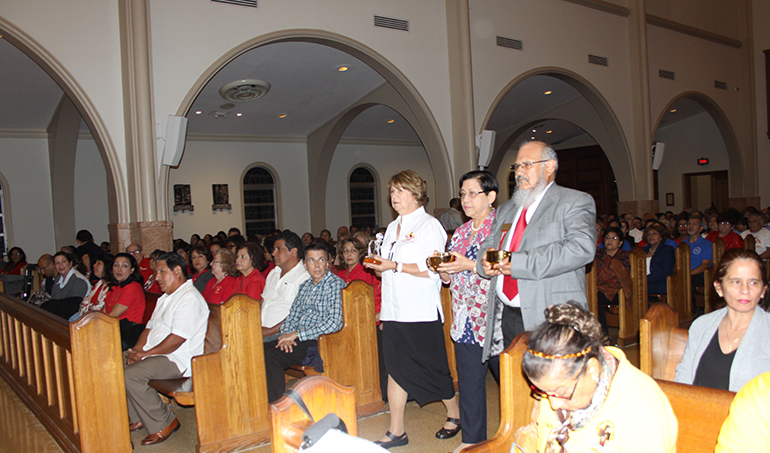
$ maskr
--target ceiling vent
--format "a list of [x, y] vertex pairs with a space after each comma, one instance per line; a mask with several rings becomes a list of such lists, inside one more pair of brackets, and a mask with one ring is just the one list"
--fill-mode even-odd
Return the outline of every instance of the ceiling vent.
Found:
[[268, 82], [255, 79], [246, 79], [231, 82], [222, 86], [219, 90], [219, 94], [226, 100], [234, 102], [245, 102], [255, 100], [260, 98], [267, 94], [271, 86]]
[[659, 69], [659, 77], [671, 80], [675, 80], [675, 73], [672, 71], [670, 71]]
[[714, 87], [718, 89], [727, 90], [727, 83], [725, 82], [718, 81], [714, 81]]
[[211, 1], [219, 3], [231, 4], [233, 5], [250, 7], [257, 8], [257, 0], [211, 0]]
[[405, 20], [398, 19], [374, 15], [374, 26], [379, 27], [392, 29], [404, 31], [409, 31], [409, 21]]
[[599, 56], [591, 55], [589, 53], [588, 58], [588, 63], [607, 67], [608, 65], [608, 58]]
[[516, 50], [523, 50], [523, 41], [499, 36], [496, 36], [496, 42], [497, 46], [508, 48]]

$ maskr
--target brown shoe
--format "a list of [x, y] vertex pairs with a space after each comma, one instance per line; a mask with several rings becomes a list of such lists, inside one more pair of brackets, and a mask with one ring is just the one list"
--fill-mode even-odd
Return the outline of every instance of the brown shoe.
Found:
[[142, 445], [152, 445], [157, 444], [166, 440], [171, 434], [179, 429], [181, 425], [176, 418], [169, 424], [169, 425], [157, 433], [151, 434], [144, 438], [141, 442]]
[[131, 423], [129, 426], [130, 431], [133, 432], [143, 428], [145, 427], [141, 421], [137, 421], [139, 422]]

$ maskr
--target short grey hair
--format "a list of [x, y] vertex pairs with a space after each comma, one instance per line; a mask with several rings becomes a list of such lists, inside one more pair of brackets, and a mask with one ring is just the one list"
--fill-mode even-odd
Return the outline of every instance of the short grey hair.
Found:
[[549, 145], [541, 141], [537, 140], [526, 140], [520, 144], [519, 149], [529, 144], [533, 143], [537, 143], [542, 144], [541, 155], [541, 160], [554, 160], [555, 164], [554, 173], [558, 170], [558, 159], [557, 154], [553, 148]]

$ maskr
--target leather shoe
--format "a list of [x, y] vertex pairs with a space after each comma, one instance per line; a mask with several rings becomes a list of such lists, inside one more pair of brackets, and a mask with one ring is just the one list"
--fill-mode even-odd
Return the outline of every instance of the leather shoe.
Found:
[[456, 427], [451, 429], [447, 429], [443, 427], [437, 432], [435, 436], [440, 439], [449, 439], [456, 436], [460, 432], [462, 428], [461, 429], [460, 419], [451, 418], [447, 418], [447, 422], [456, 424]]
[[390, 441], [375, 441], [375, 443], [385, 449], [389, 449], [393, 447], [403, 446], [408, 444], [409, 440], [407, 435], [404, 431], [403, 435], [397, 436], [394, 435], [389, 431], [384, 435], [390, 439]]
[[131, 423], [129, 426], [130, 431], [133, 432], [143, 428], [145, 427], [141, 421], [137, 421], [139, 422]]
[[142, 445], [152, 445], [157, 444], [166, 440], [171, 434], [179, 429], [181, 425], [177, 419], [175, 418], [169, 425], [157, 433], [151, 434], [144, 438], [141, 442]]

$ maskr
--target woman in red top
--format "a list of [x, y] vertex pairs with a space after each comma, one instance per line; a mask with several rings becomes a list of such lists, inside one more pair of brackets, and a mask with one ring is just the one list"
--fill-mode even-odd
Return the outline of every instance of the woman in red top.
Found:
[[366, 254], [366, 249], [364, 245], [350, 237], [346, 237], [337, 244], [339, 255], [343, 257], [343, 263], [344, 267], [335, 273], [347, 283], [349, 283], [354, 280], [361, 280], [373, 286], [374, 290], [375, 313], [376, 313], [377, 324], [379, 324], [379, 316], [381, 305], [381, 280], [371, 271], [363, 267], [361, 263]]
[[12, 247], [8, 253], [9, 261], [0, 271], [0, 275], [4, 274], [9, 275], [22, 275], [22, 268], [27, 264], [26, 260], [26, 256], [23, 250], [19, 247]]
[[261, 300], [261, 296], [265, 285], [265, 278], [258, 269], [262, 267], [264, 258], [261, 246], [251, 242], [247, 242], [238, 249], [236, 259], [236, 269], [242, 274], [237, 279], [237, 288], [236, 293], [240, 293], [245, 294], [256, 300]]
[[237, 278], [240, 274], [236, 268], [235, 261], [235, 255], [225, 249], [221, 249], [211, 262], [211, 270], [213, 277], [208, 283], [202, 294], [207, 303], [212, 304], [222, 304], [230, 298], [237, 288]]
[[142, 323], [145, 307], [145, 299], [142, 284], [142, 278], [136, 261], [131, 254], [121, 253], [114, 258], [112, 270], [112, 280], [110, 284], [110, 290], [105, 299], [104, 312], [110, 316], [120, 320], [121, 336], [124, 350], [134, 346], [139, 335], [144, 328]]
[[722, 213], [717, 218], [717, 231], [711, 231], [706, 237], [709, 241], [714, 242], [717, 238], [721, 238], [725, 244], [725, 251], [737, 248], [744, 248], [744, 242], [743, 238], [732, 230], [733, 226], [731, 216], [726, 213]]
[[94, 262], [92, 275], [99, 279], [92, 287], [90, 292], [83, 300], [80, 304], [79, 311], [69, 318], [69, 322], [74, 322], [86, 314], [92, 311], [102, 311], [106, 301], [106, 297], [109, 292], [109, 285], [112, 279], [111, 271], [113, 264], [113, 256], [110, 254], [105, 254], [97, 257]]

